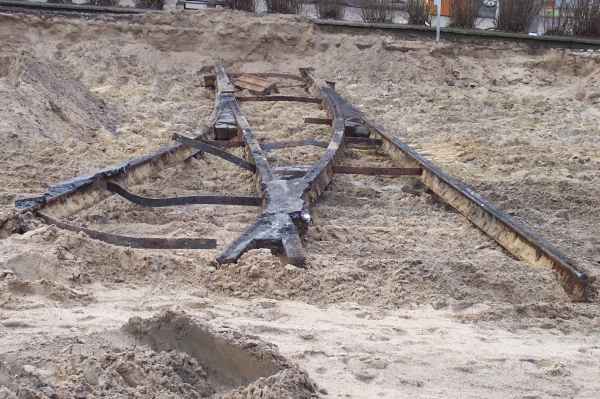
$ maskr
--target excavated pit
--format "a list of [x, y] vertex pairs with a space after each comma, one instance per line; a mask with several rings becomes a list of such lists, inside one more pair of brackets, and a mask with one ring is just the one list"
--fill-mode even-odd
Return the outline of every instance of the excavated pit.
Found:
[[317, 387], [306, 374], [279, 354], [276, 347], [255, 337], [242, 334], [230, 328], [216, 329], [194, 320], [185, 314], [166, 311], [150, 319], [131, 318], [121, 329], [88, 335], [42, 341], [29, 348], [9, 352], [0, 356], [0, 392], [5, 398], [24, 397], [48, 398], [105, 397], [222, 398], [289, 398], [306, 399], [316, 397]]

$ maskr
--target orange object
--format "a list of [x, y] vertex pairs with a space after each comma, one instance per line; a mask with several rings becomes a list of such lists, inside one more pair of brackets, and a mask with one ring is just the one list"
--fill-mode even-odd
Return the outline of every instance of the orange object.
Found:
[[[441, 16], [450, 17], [451, 15], [451, 6], [452, 0], [441, 0]], [[427, 0], [431, 11], [431, 15], [433, 16], [437, 15], [437, 12], [434, 0]]]

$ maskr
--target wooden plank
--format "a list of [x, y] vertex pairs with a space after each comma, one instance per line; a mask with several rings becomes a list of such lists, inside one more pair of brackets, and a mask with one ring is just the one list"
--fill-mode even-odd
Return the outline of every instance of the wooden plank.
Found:
[[265, 142], [261, 143], [262, 148], [266, 151], [270, 151], [280, 149], [307, 146], [314, 146], [318, 147], [327, 148], [328, 144], [329, 143], [313, 139], [305, 139], [307, 140], [291, 141], [269, 142]]
[[215, 65], [215, 71], [217, 86], [217, 90], [219, 94], [224, 93], [231, 93], [235, 92], [235, 87], [226, 74], [225, 69], [223, 65]]
[[230, 140], [238, 135], [238, 128], [231, 107], [231, 103], [234, 99], [235, 86], [231, 83], [222, 66], [218, 65], [215, 69], [216, 95], [215, 99], [214, 114], [212, 126], [213, 135], [216, 140]]
[[320, 118], [312, 117], [308, 117], [304, 119], [304, 123], [309, 124], [329, 125], [333, 124], [332, 123], [332, 119], [328, 118]]
[[257, 94], [264, 95], [269, 94], [274, 91], [276, 91], [276, 84], [270, 80], [256, 76], [243, 74], [233, 80], [234, 85], [240, 88], [249, 90]]
[[321, 104], [322, 100], [319, 98], [313, 97], [295, 96], [273, 95], [267, 96], [236, 96], [236, 100], [240, 102], [246, 102], [255, 101], [259, 102], [263, 101], [284, 102], [297, 102], [308, 103]]
[[386, 167], [363, 167], [341, 166], [336, 165], [334, 168], [334, 173], [339, 174], [367, 175], [374, 176], [420, 176], [423, 170], [419, 168], [408, 168]]
[[[307, 85], [303, 77], [294, 74], [280, 73], [254, 73], [250, 75], [262, 78], [273, 78], [291, 80], [298, 81], [302, 83], [300, 84]], [[205, 87], [214, 88], [216, 87], [216, 75], [206, 75], [203, 77], [204, 81]], [[237, 73], [229, 73], [230, 78], [235, 78], [243, 74]]]

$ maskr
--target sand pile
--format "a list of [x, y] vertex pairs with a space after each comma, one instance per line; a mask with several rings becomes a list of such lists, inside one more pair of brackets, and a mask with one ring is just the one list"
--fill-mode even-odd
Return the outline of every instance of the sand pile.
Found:
[[277, 348], [254, 337], [242, 335], [230, 329], [214, 330], [193, 320], [185, 314], [166, 312], [151, 319], [133, 318], [119, 331], [74, 338], [50, 340], [30, 348], [3, 355], [0, 376], [1, 393], [7, 398], [24, 397], [49, 398], [108, 397], [130, 396], [137, 397], [192, 398], [311, 398], [316, 397], [316, 386], [305, 373], [279, 355]]

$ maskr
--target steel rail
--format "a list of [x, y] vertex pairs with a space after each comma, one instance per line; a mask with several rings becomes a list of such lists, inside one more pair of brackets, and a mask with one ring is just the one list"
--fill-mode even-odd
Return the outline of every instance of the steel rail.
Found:
[[178, 134], [174, 134], [173, 138], [179, 142], [192, 147], [221, 158], [236, 165], [236, 166], [254, 173], [256, 172], [256, 166], [250, 163], [245, 160], [227, 152], [216, 146], [212, 145], [205, 141], [198, 139], [194, 139]]
[[[312, 85], [319, 95], [319, 103], [323, 103], [333, 120], [333, 133], [331, 139], [319, 161], [313, 165], [301, 176], [286, 178], [274, 173], [261, 146], [240, 109], [239, 103], [233, 93], [229, 93], [228, 103], [229, 112], [234, 115], [239, 130], [246, 145], [246, 155], [256, 164], [258, 182], [265, 198], [263, 211], [255, 223], [250, 226], [239, 238], [233, 241], [217, 259], [218, 263], [234, 263], [244, 252], [254, 248], [268, 248], [283, 253], [288, 262], [300, 266], [305, 265], [305, 257], [300, 235], [308, 226], [311, 221], [310, 208], [332, 179], [335, 158], [343, 144], [345, 121], [341, 115], [341, 108], [334, 93], [326, 83], [313, 79], [307, 71], [303, 75], [308, 85]], [[217, 92], [224, 92], [221, 87], [228, 87], [231, 83], [219, 78], [227, 76], [223, 65], [216, 65]]]
[[196, 238], [171, 238], [149, 237], [135, 237], [108, 233], [95, 230], [58, 220], [41, 212], [37, 212], [38, 216], [48, 224], [53, 225], [61, 229], [78, 233], [82, 232], [91, 238], [113, 245], [142, 249], [215, 249], [217, 244], [216, 240], [212, 239]]
[[111, 181], [119, 183], [126, 186], [138, 184], [153, 176], [159, 171], [176, 163], [181, 162], [201, 152], [183, 144], [179, 144], [166, 147], [154, 153], [127, 161], [112, 167], [107, 168], [89, 175], [80, 176], [52, 186], [42, 196], [17, 200], [14, 205], [21, 213], [38, 211], [43, 209], [57, 217], [65, 217], [87, 208], [99, 202], [113, 194], [106, 190], [106, 182]]
[[[600, 48], [600, 40], [592, 38], [556, 36], [549, 35], [543, 36], [534, 36], [524, 33], [516, 33], [496, 31], [453, 28], [442, 28], [441, 33], [446, 37], [475, 39], [480, 40], [485, 40], [508, 41], [519, 42], [531, 45], [555, 48], [572, 48], [581, 49]], [[435, 36], [437, 29], [426, 26], [386, 23], [368, 23], [349, 21], [342, 21], [313, 19], [312, 22], [320, 28], [328, 29], [365, 30], [363, 31], [375, 30], [379, 30], [391, 32], [405, 32], [408, 34], [418, 34], [430, 36]]]
[[559, 281], [573, 301], [586, 301], [590, 288], [586, 273], [578, 269], [574, 261], [568, 258], [548, 242], [487, 201], [464, 183], [448, 175], [432, 162], [426, 159], [415, 150], [395, 136], [387, 132], [379, 125], [371, 121], [360, 111], [344, 100], [340, 100], [345, 104], [342, 106], [345, 117], [354, 121], [358, 120], [383, 141], [382, 148], [391, 158], [404, 167], [422, 169], [421, 179], [425, 186], [439, 198], [458, 211], [483, 232], [492, 238], [514, 256], [533, 266], [552, 268], [556, 272]]
[[207, 204], [220, 205], [247, 206], [260, 206], [262, 202], [262, 198], [258, 197], [244, 196], [220, 196], [214, 195], [192, 196], [165, 198], [151, 198], [139, 196], [128, 191], [117, 184], [111, 182], [107, 182], [106, 186], [108, 190], [128, 200], [133, 203], [146, 207], [169, 207], [174, 206]]

